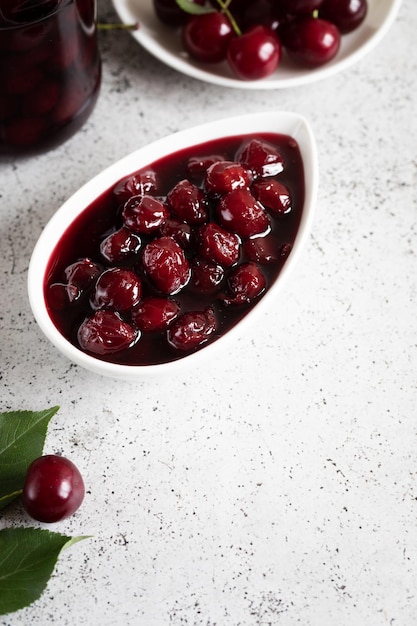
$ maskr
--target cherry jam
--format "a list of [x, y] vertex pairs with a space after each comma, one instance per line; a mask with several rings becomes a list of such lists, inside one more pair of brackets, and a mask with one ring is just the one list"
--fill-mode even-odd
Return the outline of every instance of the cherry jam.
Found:
[[96, 20], [96, 0], [1, 0], [0, 21], [0, 155], [13, 155], [38, 153], [54, 147], [67, 139], [79, 129], [91, 113], [98, 95], [101, 78], [101, 64], [97, 43]]
[[202, 348], [227, 332], [262, 298], [279, 274], [292, 248], [299, 227], [305, 196], [303, 162], [297, 142], [290, 136], [272, 133], [226, 137], [183, 149], [158, 160], [124, 178], [103, 193], [78, 216], [60, 239], [49, 261], [44, 283], [44, 295], [48, 311], [56, 327], [72, 344], [96, 358], [124, 365], [150, 365], [174, 361]]

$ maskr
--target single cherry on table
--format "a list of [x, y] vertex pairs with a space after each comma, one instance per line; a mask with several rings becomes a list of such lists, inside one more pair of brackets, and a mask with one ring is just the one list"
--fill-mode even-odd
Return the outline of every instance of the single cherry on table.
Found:
[[60, 521], [70, 516], [80, 507], [85, 495], [85, 486], [80, 472], [73, 462], [66, 458], [56, 455], [44, 455], [33, 461], [27, 471], [22, 494], [22, 500], [25, 511], [34, 519], [41, 522], [52, 523]]

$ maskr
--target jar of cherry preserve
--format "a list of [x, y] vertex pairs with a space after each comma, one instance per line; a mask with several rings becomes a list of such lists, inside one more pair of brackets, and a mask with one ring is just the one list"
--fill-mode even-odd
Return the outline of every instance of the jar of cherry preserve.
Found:
[[96, 0], [0, 0], [0, 155], [8, 155], [38, 153], [54, 147], [66, 140], [79, 129], [91, 113], [98, 95], [101, 78], [101, 63], [98, 49], [96, 23]]

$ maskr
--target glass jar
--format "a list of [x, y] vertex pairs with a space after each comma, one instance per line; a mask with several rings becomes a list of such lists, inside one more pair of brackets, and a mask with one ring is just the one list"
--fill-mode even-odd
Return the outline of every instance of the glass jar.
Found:
[[96, 13], [96, 0], [0, 0], [0, 154], [38, 153], [54, 147], [66, 140], [78, 130], [90, 115], [98, 95], [101, 78], [101, 64], [97, 40]]

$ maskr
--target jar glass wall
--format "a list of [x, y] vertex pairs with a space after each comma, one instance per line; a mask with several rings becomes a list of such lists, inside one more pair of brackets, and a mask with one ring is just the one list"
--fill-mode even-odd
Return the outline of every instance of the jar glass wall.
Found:
[[0, 0], [0, 154], [15, 154], [45, 151], [65, 141], [79, 129], [89, 116], [97, 99], [101, 78], [101, 64], [97, 39], [96, 12], [96, 0]]

